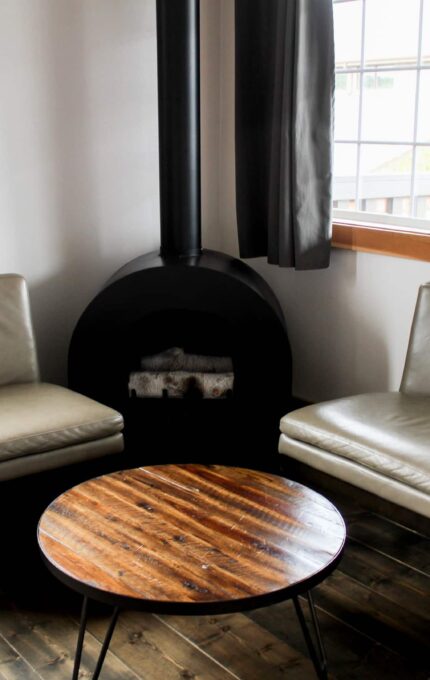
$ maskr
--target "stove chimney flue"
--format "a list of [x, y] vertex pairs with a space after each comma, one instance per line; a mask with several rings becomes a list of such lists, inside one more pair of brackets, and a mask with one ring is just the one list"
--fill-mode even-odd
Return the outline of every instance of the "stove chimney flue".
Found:
[[200, 77], [199, 0], [157, 0], [158, 103], [159, 111], [159, 151], [161, 242], [161, 256], [192, 256], [201, 253], [201, 191], [200, 168]]

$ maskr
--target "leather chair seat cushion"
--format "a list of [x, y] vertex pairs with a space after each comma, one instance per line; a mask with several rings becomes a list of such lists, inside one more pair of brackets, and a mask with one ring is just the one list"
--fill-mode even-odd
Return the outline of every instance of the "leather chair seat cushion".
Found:
[[395, 392], [360, 395], [326, 402], [302, 408], [284, 416], [281, 420], [281, 432], [290, 438], [313, 446], [320, 450], [335, 454], [340, 457], [354, 462], [386, 477], [397, 481], [430, 495], [430, 397], [417, 396]]
[[123, 427], [123, 418], [118, 412], [82, 395], [60, 386], [43, 383], [27, 383], [0, 387], [0, 461], [77, 445], [111, 436], [121, 431]]

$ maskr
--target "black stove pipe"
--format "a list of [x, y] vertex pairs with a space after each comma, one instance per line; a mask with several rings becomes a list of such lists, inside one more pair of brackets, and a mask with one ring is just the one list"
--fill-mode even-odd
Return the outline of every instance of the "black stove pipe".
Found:
[[159, 111], [159, 152], [161, 243], [160, 255], [164, 257], [198, 255], [201, 251], [201, 197], [200, 174], [200, 79], [199, 0], [157, 0], [158, 105]]

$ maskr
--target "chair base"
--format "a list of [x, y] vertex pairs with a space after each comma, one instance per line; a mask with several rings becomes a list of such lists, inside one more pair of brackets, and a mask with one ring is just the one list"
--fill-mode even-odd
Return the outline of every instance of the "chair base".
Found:
[[297, 460], [343, 481], [402, 507], [430, 519], [430, 495], [424, 492], [350, 459], [324, 450], [312, 445], [292, 438], [285, 434], [281, 434], [279, 444], [279, 452], [289, 457]]
[[120, 452], [124, 449], [123, 433], [116, 433], [113, 435], [100, 439], [32, 455], [23, 456], [0, 462], [0, 481], [13, 479], [77, 463], [84, 462], [97, 458]]
[[380, 515], [388, 517], [394, 521], [430, 537], [430, 521], [427, 517], [378, 496], [373, 493], [353, 485], [320, 469], [312, 467], [306, 463], [290, 457], [286, 454], [279, 454], [281, 474], [289, 478], [309, 486], [328, 497], [334, 504], [339, 497], [354, 501], [360, 507]]

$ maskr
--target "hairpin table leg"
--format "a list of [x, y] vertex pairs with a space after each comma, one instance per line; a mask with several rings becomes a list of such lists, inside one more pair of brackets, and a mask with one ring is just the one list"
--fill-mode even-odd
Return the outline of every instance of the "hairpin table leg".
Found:
[[84, 597], [82, 606], [80, 623], [80, 627], [78, 637], [77, 646], [75, 656], [74, 666], [72, 680], [78, 680], [79, 671], [81, 660], [84, 639], [88, 614], [88, 598]]
[[313, 641], [304, 617], [300, 603], [297, 597], [292, 598], [294, 603], [295, 608], [302, 630], [316, 673], [319, 680], [327, 680], [327, 660], [318, 622], [317, 615], [310, 590], [306, 595], [307, 597], [313, 626], [316, 639], [316, 647]]
[[[88, 616], [88, 598], [84, 596], [81, 614], [80, 627], [78, 637], [72, 680], [78, 680], [80, 666]], [[116, 624], [120, 610], [119, 607], [115, 607], [107, 630], [92, 678], [92, 680], [98, 680], [109, 646]]]

